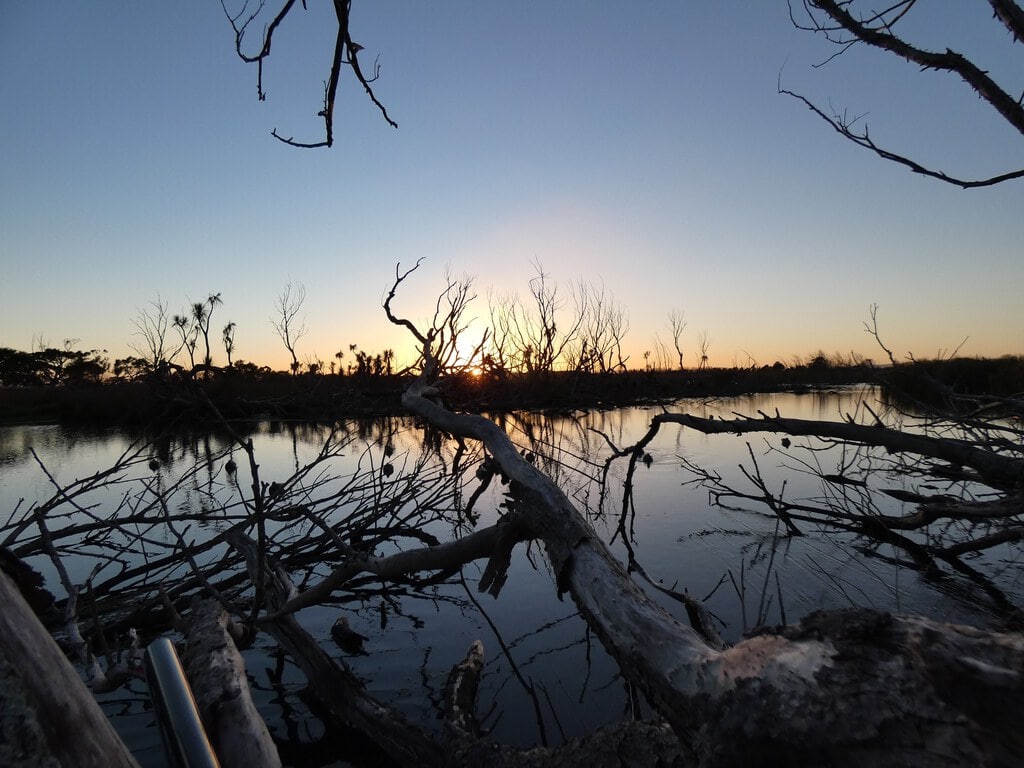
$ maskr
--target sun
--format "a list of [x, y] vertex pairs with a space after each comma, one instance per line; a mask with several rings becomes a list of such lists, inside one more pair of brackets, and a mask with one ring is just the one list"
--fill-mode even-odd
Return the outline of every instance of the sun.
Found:
[[484, 371], [480, 363], [481, 357], [487, 350], [479, 350], [478, 354], [474, 355], [480, 345], [480, 341], [464, 336], [458, 339], [455, 366], [473, 379], [478, 379], [483, 376]]

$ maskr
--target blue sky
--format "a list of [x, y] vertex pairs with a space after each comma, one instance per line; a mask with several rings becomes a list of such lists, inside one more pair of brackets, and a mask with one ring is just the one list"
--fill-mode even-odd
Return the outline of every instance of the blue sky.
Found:
[[[445, 268], [475, 276], [481, 317], [488, 290], [525, 292], [536, 261], [565, 289], [578, 279], [604, 284], [628, 312], [630, 364], [637, 368], [673, 309], [686, 314], [683, 345], [691, 363], [706, 329], [713, 364], [769, 363], [823, 350], [881, 356], [861, 326], [876, 302], [885, 339], [898, 354], [933, 355], [969, 337], [962, 355], [1024, 353], [1022, 214], [1024, 182], [969, 192], [914, 175], [846, 143], [798, 102], [776, 93], [777, 83], [851, 114], [865, 114], [875, 141], [954, 174], [979, 176], [1024, 166], [1024, 140], [960, 83], [870, 50], [854, 49], [821, 69], [812, 67], [832, 52], [821, 39], [793, 29], [784, 2], [517, 3], [353, 1], [352, 33], [365, 64], [380, 56], [376, 90], [400, 129], [389, 128], [349, 78], [341, 81], [333, 150], [298, 150], [277, 143], [269, 131], [315, 141], [321, 128], [316, 117], [333, 41], [331, 4], [313, 0], [280, 30], [264, 73], [267, 101], [256, 98], [256, 70], [236, 59], [230, 27], [218, 3], [41, 3], [13, 0], [0, 8], [0, 266], [0, 345], [28, 349], [38, 339], [127, 354], [137, 310], [160, 295], [175, 312], [215, 291], [223, 296], [212, 326], [237, 323], [237, 357], [283, 368], [288, 356], [270, 325], [275, 300], [289, 280], [306, 285], [306, 335], [299, 356], [330, 360], [338, 349], [408, 349], [405, 333], [388, 325], [379, 306], [398, 262], [425, 264], [399, 298], [399, 310], [417, 321], [429, 314]], [[961, 49], [1017, 93], [1024, 91], [1022, 57], [983, 4], [922, 6], [908, 31], [922, 46]]]

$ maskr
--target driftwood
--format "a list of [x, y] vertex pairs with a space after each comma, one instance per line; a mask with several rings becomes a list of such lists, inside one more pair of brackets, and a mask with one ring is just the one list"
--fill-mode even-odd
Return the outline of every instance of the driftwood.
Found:
[[213, 599], [206, 598], [193, 601], [184, 665], [203, 725], [223, 768], [280, 767], [281, 761], [269, 732], [252, 699], [242, 658], [229, 631], [230, 619], [226, 611]]
[[292, 597], [280, 606], [280, 616], [316, 604], [344, 585], [347, 580], [364, 573], [370, 573], [383, 578], [392, 578], [414, 572], [431, 570], [456, 572], [462, 565], [477, 559], [489, 558], [489, 565], [481, 582], [481, 590], [487, 590], [496, 597], [505, 581], [512, 550], [516, 544], [529, 538], [527, 530], [521, 525], [517, 515], [507, 515], [496, 524], [473, 532], [459, 539], [425, 548], [402, 551], [386, 557], [379, 557], [365, 553], [353, 553], [341, 567], [337, 568], [322, 581], [313, 587]]
[[[999, 421], [987, 423], [948, 414], [934, 415], [925, 428], [911, 434], [887, 425], [866, 405], [874, 420], [873, 424], [796, 419], [760, 413], [760, 417], [704, 418], [685, 413], [664, 413], [653, 416], [649, 430], [633, 445], [619, 449], [605, 436], [612, 450], [603, 473], [615, 459], [629, 456], [622, 525], [626, 522], [632, 475], [639, 457], [664, 426], [677, 425], [709, 434], [777, 433], [814, 438], [804, 449], [816, 452], [818, 445], [856, 446], [856, 460], [846, 457], [833, 474], [812, 462], [804, 463], [804, 471], [818, 476], [822, 489], [816, 499], [785, 496], [785, 487], [772, 491], [762, 476], [755, 453], [747, 444], [752, 470], [739, 467], [751, 487], [745, 490], [680, 455], [681, 464], [709, 493], [712, 504], [733, 509], [737, 501], [764, 506], [784, 524], [789, 535], [803, 535], [802, 523], [855, 533], [871, 551], [884, 544], [901, 551], [906, 563], [934, 581], [946, 565], [981, 591], [989, 608], [1001, 621], [1000, 629], [1024, 629], [1024, 613], [991, 578], [968, 562], [972, 554], [1021, 541], [1024, 533], [1021, 517], [1024, 512], [1024, 433]], [[891, 515], [877, 502], [885, 496], [915, 507]], [[785, 436], [770, 452], [787, 456], [794, 444]], [[894, 475], [910, 480], [912, 487], [884, 487]], [[945, 483], [947, 492], [936, 492]]]
[[101, 709], [63, 653], [36, 617], [6, 574], [0, 573], [0, 678], [0, 764], [5, 766], [40, 765], [78, 767], [137, 766], [136, 762], [121, 741]]

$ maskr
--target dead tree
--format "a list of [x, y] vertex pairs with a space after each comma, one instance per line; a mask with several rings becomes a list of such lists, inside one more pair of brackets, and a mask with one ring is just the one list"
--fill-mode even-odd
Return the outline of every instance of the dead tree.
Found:
[[[766, 439], [763, 454], [777, 457], [784, 467], [818, 478], [820, 493], [804, 498], [769, 488], [752, 447], [748, 442], [749, 465], [739, 467], [745, 481], [743, 485], [680, 455], [681, 465], [708, 491], [713, 504], [726, 509], [747, 509], [749, 505], [765, 508], [783, 524], [788, 536], [801, 536], [806, 528], [828, 528], [855, 534], [873, 552], [885, 544], [903, 553], [905, 564], [933, 579], [946, 567], [979, 588], [990, 603], [986, 606], [1006, 627], [1024, 628], [1024, 614], [991, 579], [968, 562], [976, 554], [1024, 540], [1024, 433], [1000, 419], [981, 419], [975, 414], [914, 420], [914, 429], [900, 427], [901, 414], [890, 415], [890, 425], [865, 404], [871, 423], [859, 423], [850, 415], [843, 422], [785, 418], [777, 414], [760, 413], [758, 419], [737, 414], [733, 419], [706, 418], [684, 413], [662, 413], [653, 417], [649, 431], [635, 444], [614, 451], [608, 462], [628, 456], [626, 496], [633, 491], [629, 484], [638, 458], [661, 430], [673, 424], [707, 434], [741, 435], [768, 434], [784, 435], [779, 441]], [[816, 458], [825, 447], [845, 447], [834, 470]], [[1004, 415], [1019, 404], [995, 397]], [[889, 510], [894, 501], [911, 507], [910, 512]], [[805, 438], [803, 444], [790, 438]]]
[[164, 369], [167, 363], [173, 360], [180, 348], [172, 351], [167, 336], [170, 326], [167, 304], [158, 295], [156, 299], [150, 302], [148, 308], [139, 308], [132, 322], [137, 331], [132, 335], [139, 337], [141, 341], [129, 343], [129, 348], [138, 354], [140, 359], [144, 361], [149, 372], [155, 373]]
[[[587, 347], [585, 325], [592, 316], [590, 305], [592, 291], [585, 283], [573, 290], [573, 309], [567, 314], [565, 310], [567, 302], [540, 263], [534, 262], [535, 275], [528, 282], [530, 298], [524, 302], [516, 294], [492, 295], [490, 299], [490, 317], [493, 345], [497, 356], [508, 369], [530, 373], [549, 372], [560, 366], [579, 366]], [[619, 338], [624, 334], [622, 313], [619, 309]], [[594, 333], [604, 330], [599, 326], [594, 325]]]
[[681, 342], [682, 333], [685, 329], [687, 324], [684, 318], [684, 313], [674, 308], [669, 314], [668, 319], [668, 323], [671, 334], [674, 349], [676, 353], [679, 371], [684, 370], [684, 357]]
[[190, 616], [185, 665], [199, 713], [214, 750], [224, 768], [251, 768], [255, 766], [274, 768], [282, 764], [269, 732], [253, 701], [246, 677], [245, 667], [234, 637], [240, 635], [224, 608], [211, 598], [194, 600]]
[[581, 302], [586, 308], [586, 316], [579, 333], [580, 337], [575, 365], [570, 362], [570, 367], [578, 371], [606, 373], [617, 370], [625, 370], [627, 358], [623, 358], [622, 347], [629, 326], [628, 315], [624, 308], [617, 303], [604, 285], [587, 284], [581, 281], [576, 290], [577, 296], [587, 296], [586, 302]]
[[710, 338], [708, 330], [704, 329], [698, 334], [699, 356], [698, 370], [703, 370], [707, 368], [709, 361], [708, 352], [710, 344]]
[[[727, 648], [709, 632], [697, 601], [686, 604], [688, 624], [656, 602], [635, 562], [619, 560], [574, 504], [552, 465], [521, 450], [498, 423], [477, 415], [453, 413], [437, 402], [446, 366], [436, 350], [453, 350], [469, 293], [450, 283], [435, 304], [429, 328], [409, 321], [394, 310], [398, 290], [416, 268], [397, 274], [383, 306], [391, 322], [408, 330], [421, 346], [422, 372], [401, 398], [424, 432], [447, 452], [447, 461], [412, 461], [406, 471], [385, 434], [371, 441], [353, 477], [332, 477], [327, 463], [343, 449], [350, 454], [360, 430], [329, 434], [320, 453], [288, 479], [263, 481], [251, 443], [236, 434], [230, 448], [196, 449], [196, 464], [171, 486], [144, 450], [124, 455], [114, 469], [56, 490], [52, 499], [12, 518], [0, 528], [0, 539], [23, 558], [77, 547], [114, 572], [89, 579], [99, 613], [130, 613], [119, 623], [130, 627], [151, 613], [158, 585], [166, 584], [167, 600], [180, 610], [200, 591], [229, 606], [250, 628], [271, 633], [304, 672], [331, 725], [358, 730], [385, 759], [400, 765], [603, 765], [615, 760], [642, 765], [1010, 765], [1018, 764], [1024, 741], [1013, 719], [1024, 701], [1024, 638], [1017, 632], [995, 632], [864, 610], [811, 614], [795, 625], [761, 632]], [[497, 743], [482, 732], [472, 693], [483, 670], [480, 646], [473, 642], [462, 660], [455, 657], [444, 701], [444, 732], [430, 733], [373, 696], [344, 662], [337, 662], [303, 631], [293, 613], [310, 605], [384, 594], [384, 587], [452, 579], [467, 562], [485, 562], [479, 588], [498, 596], [509, 575], [513, 552], [524, 541], [542, 546], [551, 570], [553, 594], [569, 595], [593, 636], [599, 638], [631, 687], [644, 693], [655, 717], [608, 726], [554, 748], [519, 749]], [[835, 440], [869, 439], [897, 454], [912, 452], [998, 488], [1019, 489], [1018, 433], [994, 431], [997, 458], [985, 455], [975, 439], [941, 445], [876, 424], [837, 424], [834, 431], [815, 423], [813, 429]], [[496, 523], [469, 532], [459, 524], [447, 542], [428, 532], [451, 520], [434, 514], [460, 493], [467, 468], [484, 486], [490, 476], [507, 478], [506, 511]], [[125, 485], [135, 474], [142, 490], [117, 494], [122, 505], [98, 515], [89, 492], [105, 484]], [[206, 507], [200, 515], [175, 503], [174, 492], [202, 486]], [[797, 434], [802, 425], [775, 417], [769, 427]], [[706, 420], [728, 432], [744, 430], [741, 421]], [[240, 447], [248, 460], [239, 467], [229, 456]], [[145, 543], [145, 562], [127, 556]], [[289, 572], [306, 584], [300, 593], [292, 586]], [[799, 527], [802, 510], [785, 510]]]
[[[354, 729], [369, 738], [384, 758], [396, 765], [423, 768], [430, 766], [472, 767], [486, 765], [501, 768], [554, 768], [560, 766], [620, 765], [619, 755], [624, 755], [626, 765], [681, 765], [682, 757], [678, 742], [666, 724], [655, 722], [627, 722], [601, 729], [557, 748], [537, 747], [522, 749], [496, 743], [482, 737], [475, 710], [477, 686], [484, 667], [482, 643], [474, 641], [463, 660], [450, 670], [443, 709], [446, 729], [438, 740], [391, 707], [370, 695], [361, 681], [342, 663], [334, 662], [292, 616], [295, 610], [311, 602], [307, 592], [294, 598], [295, 590], [281, 569], [266, 561], [261, 562], [253, 540], [235, 533], [230, 543], [245, 555], [252, 580], [262, 585], [269, 613], [260, 624], [278, 640], [304, 672], [315, 695], [336, 727]], [[504, 576], [504, 555], [518, 539], [511, 526], [501, 526], [509, 530], [487, 549], [463, 546], [464, 539], [447, 548], [443, 546], [385, 558], [373, 572], [395, 574], [442, 567], [457, 567], [479, 557], [492, 557], [489, 573], [501, 576], [497, 582], [483, 579], [496, 595]], [[358, 564], [343, 569], [350, 578], [360, 571]], [[313, 599], [322, 599], [329, 590], [321, 590]], [[489, 529], [484, 538], [490, 538], [496, 529]], [[341, 586], [340, 578], [332, 586]]]
[[299, 315], [306, 297], [305, 285], [288, 282], [276, 302], [277, 316], [270, 318], [275, 333], [281, 340], [291, 357], [291, 364], [290, 368], [293, 374], [299, 374], [300, 365], [296, 351], [296, 344], [308, 331], [304, 318], [300, 319]]

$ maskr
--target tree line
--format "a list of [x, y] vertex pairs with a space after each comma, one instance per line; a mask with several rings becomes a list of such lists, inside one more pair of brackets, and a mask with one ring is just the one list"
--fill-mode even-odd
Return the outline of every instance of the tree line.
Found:
[[[475, 297], [474, 277], [445, 275], [448, 287], [444, 297], [453, 325], [447, 329], [448, 343], [438, 357], [446, 368], [467, 371], [486, 380], [503, 381], [510, 377], [557, 372], [604, 374], [638, 371], [700, 370], [708, 367], [710, 335], [706, 329], [697, 334], [694, 353], [684, 353], [684, 332], [688, 326], [683, 311], [673, 308], [667, 315], [663, 331], [654, 334], [640, 359], [632, 360], [625, 347], [630, 324], [628, 311], [604, 284], [581, 280], [559, 285], [538, 261], [522, 295], [514, 290], [487, 290], [486, 309], [471, 318], [467, 307]], [[61, 348], [44, 345], [29, 351], [0, 347], [0, 386], [51, 386], [93, 384], [111, 380], [119, 381], [187, 379], [200, 380], [223, 374], [260, 378], [283, 372], [238, 357], [238, 323], [227, 318], [219, 331], [215, 316], [224, 304], [221, 292], [211, 292], [202, 300], [191, 300], [177, 313], [160, 296], [139, 308], [131, 320], [130, 354], [111, 360], [106, 350], [79, 350], [76, 339], [67, 339]], [[309, 328], [302, 310], [307, 296], [304, 284], [288, 282], [277, 298], [269, 322], [290, 357], [287, 374], [310, 376], [386, 377], [407, 372], [393, 349], [366, 350], [353, 343], [342, 347], [326, 360], [299, 347]], [[794, 356], [788, 367], [846, 367], [870, 365], [871, 361], [854, 352], [829, 355], [820, 350], [805, 358]], [[742, 365], [734, 361], [734, 368], [759, 368], [758, 362], [748, 354]], [[474, 322], [482, 331], [469, 333]], [[774, 369], [787, 367], [782, 362], [774, 362]]]

